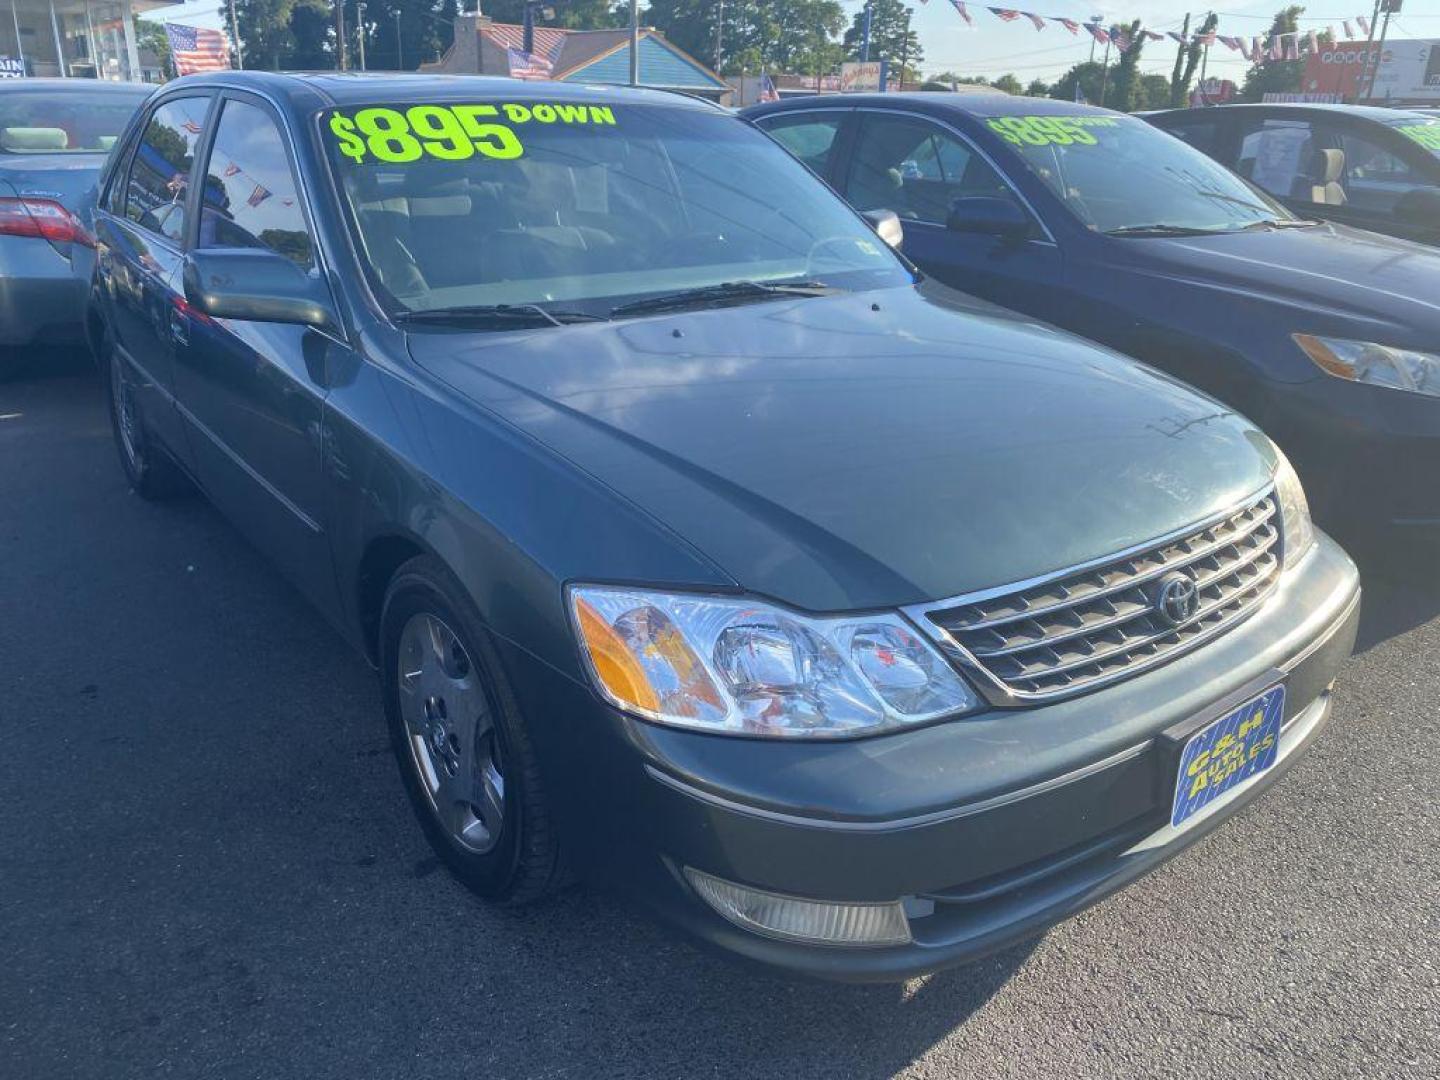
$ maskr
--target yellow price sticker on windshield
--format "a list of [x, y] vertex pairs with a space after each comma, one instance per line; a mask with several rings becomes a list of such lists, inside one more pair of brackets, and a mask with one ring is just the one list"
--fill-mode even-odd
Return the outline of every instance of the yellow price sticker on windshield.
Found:
[[359, 164], [369, 161], [396, 164], [412, 163], [426, 157], [447, 161], [463, 161], [479, 155], [491, 159], [514, 159], [524, 154], [524, 145], [516, 129], [525, 125], [580, 124], [603, 126], [616, 124], [612, 108], [605, 106], [538, 103], [419, 105], [404, 108], [368, 107], [348, 114], [336, 111], [328, 121], [338, 152]]
[[1010, 144], [1040, 147], [1052, 145], [1066, 146], [1071, 145], [1095, 146], [1100, 142], [1091, 129], [1116, 126], [1117, 121], [1110, 117], [1082, 116], [1011, 116], [991, 118], [987, 122], [989, 127]]
[[1440, 151], [1440, 123], [1433, 123], [1429, 124], [1418, 124], [1401, 126], [1397, 128], [1400, 132], [1427, 149]]

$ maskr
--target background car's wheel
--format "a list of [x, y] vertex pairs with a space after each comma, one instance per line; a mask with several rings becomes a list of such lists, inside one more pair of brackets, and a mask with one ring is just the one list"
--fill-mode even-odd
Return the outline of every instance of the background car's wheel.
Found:
[[534, 756], [525, 727], [484, 625], [463, 591], [439, 560], [423, 555], [400, 567], [387, 591], [380, 623], [380, 653], [386, 710], [393, 744], [409, 796], [434, 850], [460, 880], [481, 896], [510, 905], [534, 901], [564, 883], [564, 875]]
[[144, 498], [155, 500], [173, 497], [188, 490], [188, 482], [181, 470], [150, 436], [135, 392], [134, 373], [112, 347], [105, 350], [104, 372], [109, 410], [121, 464], [131, 488]]

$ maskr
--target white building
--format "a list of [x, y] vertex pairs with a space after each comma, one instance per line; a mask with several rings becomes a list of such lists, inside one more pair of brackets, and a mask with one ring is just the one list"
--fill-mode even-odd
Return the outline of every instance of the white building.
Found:
[[0, 74], [60, 77], [97, 78], [121, 81], [143, 81], [145, 74], [137, 46], [134, 15], [169, 5], [167, 0], [0, 0]]

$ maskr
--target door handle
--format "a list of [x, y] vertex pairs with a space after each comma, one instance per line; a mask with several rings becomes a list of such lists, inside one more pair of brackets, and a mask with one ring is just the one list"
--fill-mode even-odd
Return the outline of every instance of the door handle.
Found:
[[172, 305], [169, 314], [169, 326], [172, 339], [180, 345], [187, 345], [189, 338], [189, 328], [188, 317], [178, 306]]

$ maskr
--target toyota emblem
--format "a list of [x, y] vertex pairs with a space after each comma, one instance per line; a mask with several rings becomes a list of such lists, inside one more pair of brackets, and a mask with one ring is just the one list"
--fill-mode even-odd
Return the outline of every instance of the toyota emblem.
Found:
[[1163, 621], [1172, 627], [1177, 627], [1193, 618], [1198, 606], [1198, 591], [1195, 581], [1184, 572], [1174, 571], [1162, 577], [1156, 590], [1154, 605], [1156, 612]]

